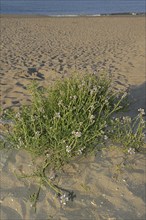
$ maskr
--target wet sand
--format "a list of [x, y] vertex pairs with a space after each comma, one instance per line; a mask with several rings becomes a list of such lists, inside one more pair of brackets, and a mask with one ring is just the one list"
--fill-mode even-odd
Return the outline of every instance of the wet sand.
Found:
[[[145, 108], [145, 90], [146, 86], [145, 71], [145, 16], [120, 16], [98, 17], [79, 17], [59, 18], [35, 16], [5, 16], [0, 17], [1, 27], [1, 61], [0, 65], [1, 71], [1, 103], [3, 108], [12, 107], [18, 107], [24, 103], [28, 103], [30, 99], [27, 87], [35, 78], [41, 85], [47, 86], [58, 77], [64, 77], [73, 72], [93, 72], [98, 75], [101, 71], [107, 72], [114, 82], [113, 85], [120, 89], [125, 90], [129, 89], [129, 96], [132, 101], [128, 114], [136, 116], [138, 108]], [[107, 152], [106, 151], [100, 152], [94, 157], [86, 158], [65, 167], [65, 173], [61, 172], [55, 180], [60, 187], [74, 192], [76, 197], [65, 206], [63, 207], [48, 188], [42, 188], [37, 206], [37, 212], [35, 213], [29, 201], [29, 195], [35, 192], [38, 187], [35, 183], [36, 180], [19, 180], [13, 173], [18, 172], [29, 173], [34, 167], [30, 157], [26, 152], [8, 151], [1, 151], [1, 216], [2, 220], [20, 219], [27, 220], [39, 219], [70, 220], [76, 219], [101, 220], [142, 220], [146, 218], [146, 192], [145, 188], [146, 184], [146, 153], [141, 153], [125, 156], [120, 150], [112, 149]]]

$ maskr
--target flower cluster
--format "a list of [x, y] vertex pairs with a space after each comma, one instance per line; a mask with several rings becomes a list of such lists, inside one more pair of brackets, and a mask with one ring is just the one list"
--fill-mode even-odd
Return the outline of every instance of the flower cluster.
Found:
[[72, 133], [75, 137], [79, 138], [77, 137], [81, 137], [82, 133], [78, 131], [73, 131]]
[[82, 147], [82, 148], [78, 150], [77, 154], [80, 155], [81, 155], [86, 147]]
[[93, 111], [95, 107], [96, 106], [92, 105], [90, 107], [90, 111]]
[[65, 194], [61, 195], [59, 197], [60, 202], [62, 205], [66, 205], [66, 204], [69, 200], [69, 196]]
[[69, 153], [71, 152], [71, 146], [68, 146], [67, 144], [66, 148], [66, 152]]
[[96, 121], [95, 120], [94, 121], [95, 117], [94, 115], [90, 115], [89, 118], [90, 121], [92, 122]]
[[90, 91], [91, 96], [92, 95], [96, 93], [97, 92], [97, 88], [98, 87], [94, 86], [93, 87]]
[[74, 96], [70, 96], [70, 99], [76, 100], [77, 98], [77, 96], [75, 94]]
[[145, 115], [145, 113], [144, 109], [140, 108], [141, 109], [138, 109], [139, 114], [144, 115]]
[[132, 155], [133, 154], [135, 154], [135, 149], [133, 148], [129, 148], [128, 151], [128, 153]]
[[58, 106], [60, 106], [64, 103], [63, 102], [61, 99], [58, 103]]
[[17, 112], [15, 117], [18, 119], [20, 118], [20, 112]]
[[82, 81], [82, 83], [78, 85], [79, 90], [80, 89], [82, 88], [86, 85], [85, 81]]
[[131, 123], [132, 119], [131, 121], [131, 117], [127, 116], [125, 117], [124, 115], [123, 118], [122, 118], [124, 123]]
[[35, 134], [36, 137], [40, 137], [40, 135], [41, 135], [39, 131], [36, 131]]
[[19, 137], [18, 140], [17, 149], [20, 149], [24, 144], [24, 143], [21, 137]]
[[107, 140], [108, 138], [108, 136], [106, 135], [104, 135], [104, 140]]
[[56, 112], [54, 116], [54, 118], [60, 118], [61, 117], [60, 112]]
[[41, 107], [38, 109], [41, 113], [45, 113], [45, 111], [43, 107]]

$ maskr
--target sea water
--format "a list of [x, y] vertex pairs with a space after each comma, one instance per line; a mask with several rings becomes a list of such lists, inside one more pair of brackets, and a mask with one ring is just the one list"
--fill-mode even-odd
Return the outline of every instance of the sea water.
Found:
[[111, 14], [131, 13], [134, 14], [141, 13], [145, 13], [146, 9], [146, 0], [0, 0], [0, 10], [1, 14], [26, 14], [47, 15], [53, 15], [57, 16], [70, 15], [90, 15]]

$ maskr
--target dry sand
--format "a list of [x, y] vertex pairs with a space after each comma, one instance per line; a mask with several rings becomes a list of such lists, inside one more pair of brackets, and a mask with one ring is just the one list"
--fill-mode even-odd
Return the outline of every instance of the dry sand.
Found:
[[[33, 79], [37, 80], [43, 85], [47, 85], [58, 77], [63, 77], [74, 71], [91, 71], [97, 74], [101, 71], [106, 71], [114, 81], [114, 85], [123, 90], [130, 89], [130, 97], [134, 101], [131, 105], [129, 114], [133, 115], [137, 114], [137, 108], [145, 108], [145, 16], [85, 17], [58, 18], [33, 16], [28, 17], [24, 16], [1, 16], [1, 90], [1, 103], [3, 108], [12, 106], [17, 108], [23, 103], [27, 103], [30, 97], [26, 87]], [[138, 220], [146, 219], [146, 153], [140, 153], [129, 155], [127, 160], [123, 153], [119, 150], [112, 149], [111, 151], [98, 153], [96, 157], [91, 157], [75, 163], [65, 168], [66, 173], [59, 173], [57, 179], [58, 185], [68, 190], [73, 190], [76, 195], [73, 202], [71, 201], [63, 208], [52, 192], [45, 188], [41, 192], [37, 207], [36, 215], [29, 201], [29, 195], [37, 189], [34, 181], [23, 180], [19, 180], [14, 176], [14, 171], [27, 173], [32, 170], [33, 165], [28, 154], [24, 152], [8, 151], [1, 151], [1, 219], [45, 220], [49, 219], [60, 220], [71, 220], [75, 219], [80, 220], [108, 220]]]

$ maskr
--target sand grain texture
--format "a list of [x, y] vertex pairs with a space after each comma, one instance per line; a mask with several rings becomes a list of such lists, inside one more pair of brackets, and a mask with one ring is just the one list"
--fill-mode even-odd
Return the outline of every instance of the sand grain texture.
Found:
[[[129, 114], [133, 115], [137, 114], [137, 108], [145, 108], [145, 89], [146, 85], [145, 78], [145, 17], [141, 16], [89, 17], [59, 18], [28, 16], [1, 16], [0, 20], [1, 24], [1, 61], [0, 65], [1, 71], [1, 103], [3, 108], [12, 107], [18, 107], [23, 103], [27, 103], [31, 100], [27, 87], [35, 78], [42, 86], [47, 86], [58, 77], [60, 78], [67, 75], [71, 72], [80, 71], [93, 72], [97, 74], [102, 71], [106, 71], [114, 81], [114, 85], [123, 90], [130, 89], [130, 97], [135, 101], [131, 104]], [[126, 220], [142, 220], [146, 219], [146, 189], [146, 153], [139, 153], [132, 155], [128, 155], [128, 159], [124, 159], [125, 155], [119, 150], [114, 149], [107, 152], [105, 151], [98, 153], [96, 157], [91, 157], [71, 164], [65, 167], [65, 173], [58, 173], [57, 182], [60, 187], [73, 191], [76, 196], [73, 202], [71, 201], [64, 207], [60, 204], [58, 200], [49, 189], [44, 187], [41, 191], [37, 207], [36, 215], [29, 200], [29, 194], [36, 192], [37, 187], [36, 180], [19, 180], [13, 173], [18, 172], [29, 173], [34, 167], [30, 157], [26, 152], [8, 151], [1, 151], [1, 220], [18, 220], [45, 220], [49, 219], [60, 220]]]
[[117, 82], [121, 88], [126, 88], [129, 84], [133, 86], [141, 86], [145, 81], [145, 18], [136, 16], [118, 17], [91, 17], [59, 18], [37, 17], [29, 17], [21, 16], [17, 17], [13, 16], [1, 16], [1, 65], [2, 103], [3, 107], [12, 106], [17, 106], [30, 99], [26, 90], [26, 86], [31, 83], [31, 80], [36, 79], [41, 83], [45, 85], [51, 80], [54, 72], [63, 76], [75, 71], [81, 71], [94, 72], [98, 74], [101, 70], [107, 72], [112, 78], [117, 79]]

